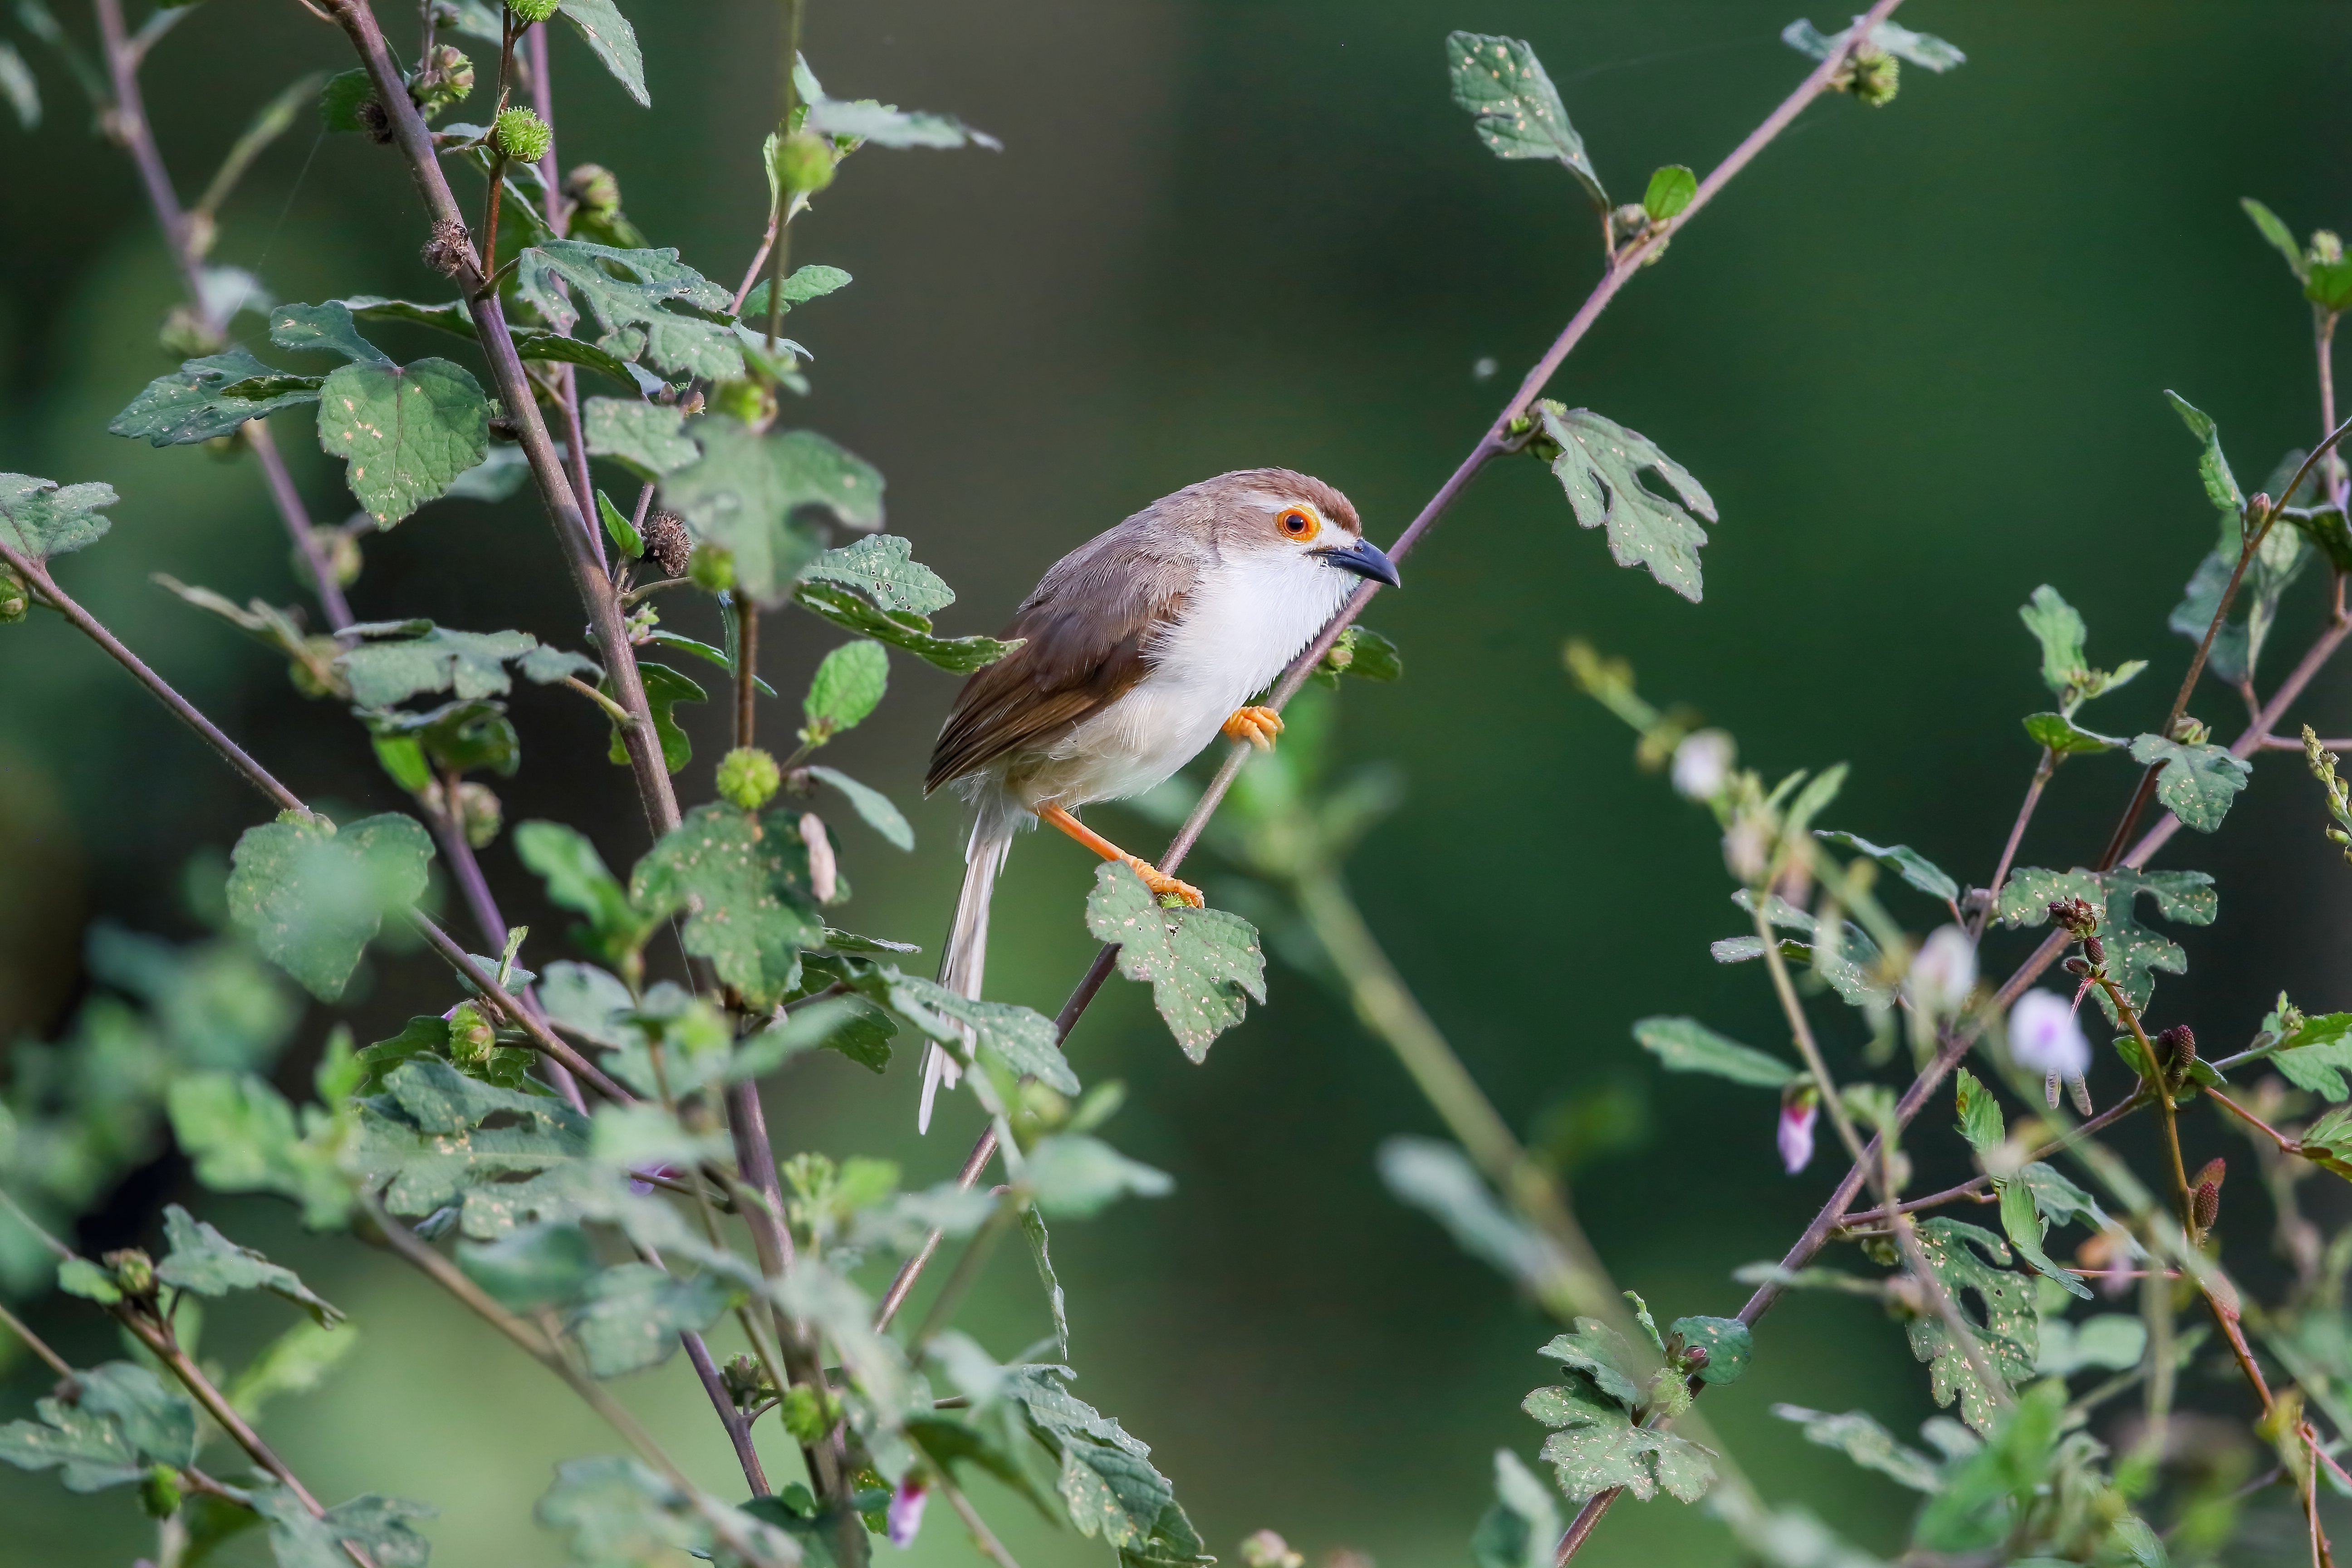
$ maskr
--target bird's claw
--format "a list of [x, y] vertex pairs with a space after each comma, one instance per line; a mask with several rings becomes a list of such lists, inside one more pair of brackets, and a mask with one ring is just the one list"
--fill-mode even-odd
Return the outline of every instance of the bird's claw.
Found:
[[1178, 879], [1164, 873], [1140, 857], [1126, 857], [1126, 863], [1134, 870], [1155, 898], [1174, 896], [1188, 907], [1197, 909], [1204, 907], [1204, 898], [1199, 889]]
[[1261, 751], [1270, 751], [1285, 726], [1277, 710], [1266, 706], [1249, 706], [1236, 710], [1221, 727], [1222, 733], [1229, 740], [1246, 742]]

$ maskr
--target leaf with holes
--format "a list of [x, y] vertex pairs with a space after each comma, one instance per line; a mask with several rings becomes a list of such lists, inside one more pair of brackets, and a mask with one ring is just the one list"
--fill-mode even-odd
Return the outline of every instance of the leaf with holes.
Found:
[[[2155, 973], [2185, 973], [2188, 955], [2178, 944], [2140, 924], [2137, 899], [2143, 894], [2154, 898], [2160, 917], [2183, 924], [2210, 925], [2219, 910], [2210, 875], [2193, 871], [2141, 872], [2120, 868], [2103, 874], [2105, 900], [2093, 899], [2095, 905], [2104, 903], [2105, 917], [2100, 931], [2109, 970], [2135, 1010], [2144, 1013], [2152, 998]], [[2094, 991], [2111, 1023], [2121, 1026], [2116, 1009], [2102, 988]]]
[[331, 374], [320, 391], [319, 435], [322, 450], [348, 460], [347, 484], [380, 529], [388, 529], [446, 491], [458, 477], [480, 464], [488, 455], [489, 405], [471, 374], [450, 361], [430, 357], [402, 367], [383, 362], [348, 363]]
[[683, 433], [684, 411], [674, 405], [609, 397], [591, 397], [583, 406], [583, 437], [590, 455], [615, 458], [641, 478], [652, 479], [697, 461], [699, 453], [693, 441]]
[[[2038, 1349], [2038, 1321], [2032, 1278], [2008, 1270], [2010, 1247], [1990, 1230], [1937, 1215], [1916, 1225], [1917, 1244], [1927, 1267], [1975, 1329], [1975, 1336], [1995, 1374], [2012, 1387], [2032, 1375]], [[1929, 1364], [1933, 1396], [1938, 1405], [1949, 1406], [1958, 1399], [1962, 1418], [1979, 1432], [1989, 1431], [1999, 1410], [2000, 1393], [1984, 1386], [1943, 1319], [1931, 1310], [1906, 1322], [1906, 1334], [1916, 1358]]]
[[566, 1315], [565, 1329], [579, 1348], [590, 1375], [604, 1380], [662, 1364], [678, 1347], [680, 1332], [706, 1331], [745, 1294], [740, 1287], [709, 1272], [681, 1279], [646, 1263], [630, 1263], [602, 1270], [590, 1280], [581, 1301]]
[[341, 1321], [344, 1314], [308, 1288], [292, 1269], [269, 1262], [261, 1253], [236, 1245], [212, 1226], [195, 1219], [178, 1205], [170, 1205], [163, 1215], [170, 1252], [156, 1267], [157, 1279], [180, 1289], [216, 1297], [234, 1289], [262, 1289], [301, 1306], [322, 1328]]
[[238, 348], [184, 362], [178, 370], [156, 378], [108, 424], [110, 435], [148, 440], [153, 447], [194, 444], [232, 435], [248, 420], [262, 418], [285, 408], [319, 402], [319, 385], [272, 382], [273, 369], [244, 349]]
[[802, 581], [827, 583], [852, 589], [879, 609], [894, 614], [927, 616], [954, 603], [956, 595], [934, 571], [911, 558], [911, 546], [906, 539], [889, 534], [873, 534], [822, 553], [801, 571]]
[[[521, 253], [515, 277], [515, 289], [558, 333], [569, 333], [580, 319], [583, 304], [603, 329], [596, 346], [624, 361], [638, 361], [670, 377], [698, 376], [716, 381], [742, 377], [745, 364], [728, 314], [732, 295], [680, 261], [675, 248], [622, 249], [573, 239], [550, 239]], [[556, 287], [560, 283], [569, 288], [569, 298]]]
[[385, 1206], [397, 1215], [420, 1217], [449, 1205], [460, 1207], [462, 1234], [478, 1239], [491, 1239], [523, 1223], [572, 1218], [589, 1147], [590, 1121], [560, 1100], [497, 1088], [461, 1075], [446, 1061], [422, 1059], [399, 1066], [387, 1079], [384, 1093], [360, 1100], [360, 1119], [350, 1158], [363, 1186], [381, 1191]]
[[[1552, 465], [1581, 527], [1606, 529], [1612, 558], [1622, 566], [1643, 565], [1661, 584], [1695, 603], [1703, 596], [1699, 550], [1708, 536], [1691, 514], [1717, 521], [1716, 504], [1695, 478], [1646, 437], [1587, 409], [1566, 410], [1549, 401], [1539, 405], [1542, 431], [1559, 451]], [[1645, 471], [1657, 474], [1674, 499], [1653, 489], [1642, 480]]]
[[505, 663], [527, 655], [540, 646], [530, 634], [510, 630], [485, 634], [447, 630], [426, 621], [364, 623], [349, 630], [362, 640], [334, 661], [350, 683], [353, 700], [362, 707], [386, 708], [423, 692], [450, 691], [462, 701], [504, 695], [512, 689]]
[[2188, 744], [2154, 734], [2141, 734], [2131, 742], [2131, 756], [2144, 764], [2161, 766], [2156, 791], [2158, 801], [2190, 828], [2210, 834], [2220, 826], [2236, 795], [2244, 788], [2251, 773], [2250, 765], [2221, 747], [2210, 744]]
[[1216, 1037], [1244, 1019], [1247, 999], [1265, 1003], [1265, 964], [1255, 928], [1237, 915], [1209, 909], [1162, 909], [1131, 867], [1107, 861], [1097, 868], [1096, 885], [1087, 900], [1087, 927], [1099, 940], [1118, 944], [1118, 968], [1127, 979], [1151, 983], [1155, 1005], [1188, 1058], [1202, 1062]]
[[824, 927], [811, 887], [807, 854], [790, 816], [781, 812], [761, 819], [733, 806], [716, 803], [696, 808], [639, 861], [631, 878], [632, 905], [650, 917], [686, 913], [683, 941], [688, 952], [711, 960], [720, 982], [735, 988], [749, 1006], [764, 1012], [784, 998], [797, 983], [801, 949], [822, 946]]
[[1519, 39], [1459, 31], [1448, 35], [1445, 50], [1455, 104], [1474, 115], [1474, 129], [1489, 150], [1503, 159], [1556, 158], [1574, 174], [1596, 207], [1605, 210], [1610, 203], [1581, 139], [1570, 122], [1559, 94], [1530, 46]]
[[1696, 1501], [1716, 1478], [1708, 1451], [1681, 1436], [1636, 1426], [1624, 1407], [1580, 1377], [1564, 1386], [1537, 1389], [1522, 1403], [1524, 1411], [1553, 1430], [1540, 1450], [1563, 1493], [1577, 1501], [1620, 1487], [1640, 1500], [1648, 1500], [1663, 1489], [1684, 1502]]
[[230, 916], [268, 958], [322, 1000], [336, 1000], [386, 914], [404, 912], [424, 893], [433, 847], [423, 826], [405, 816], [386, 814], [360, 820], [336, 832], [320, 818], [281, 820], [246, 830], [235, 849], [226, 894]]

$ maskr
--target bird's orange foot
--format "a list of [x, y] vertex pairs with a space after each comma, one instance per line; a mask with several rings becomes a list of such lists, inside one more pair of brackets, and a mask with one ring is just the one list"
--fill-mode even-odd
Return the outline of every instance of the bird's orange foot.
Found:
[[1276, 710], [1265, 706], [1251, 706], [1236, 710], [1221, 727], [1222, 733], [1229, 740], [1247, 742], [1261, 751], [1270, 750], [1284, 728], [1283, 721]]
[[1196, 888], [1161, 871], [1140, 857], [1124, 856], [1122, 861], [1136, 872], [1155, 897], [1175, 896], [1190, 908], [1204, 908], [1204, 897]]

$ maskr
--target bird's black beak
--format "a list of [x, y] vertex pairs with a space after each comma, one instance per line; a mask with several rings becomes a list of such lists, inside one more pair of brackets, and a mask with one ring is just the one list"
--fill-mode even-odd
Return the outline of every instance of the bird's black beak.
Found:
[[1398, 571], [1386, 553], [1368, 540], [1360, 539], [1345, 548], [1327, 548], [1316, 552], [1328, 564], [1391, 587], [1401, 586]]

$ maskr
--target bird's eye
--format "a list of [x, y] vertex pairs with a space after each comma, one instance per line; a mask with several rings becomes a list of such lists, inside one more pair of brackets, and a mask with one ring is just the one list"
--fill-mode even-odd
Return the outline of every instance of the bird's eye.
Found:
[[1306, 508], [1294, 506], [1284, 510], [1277, 517], [1277, 525], [1286, 536], [1295, 541], [1305, 542], [1315, 537], [1319, 528], [1318, 521], [1313, 512]]

